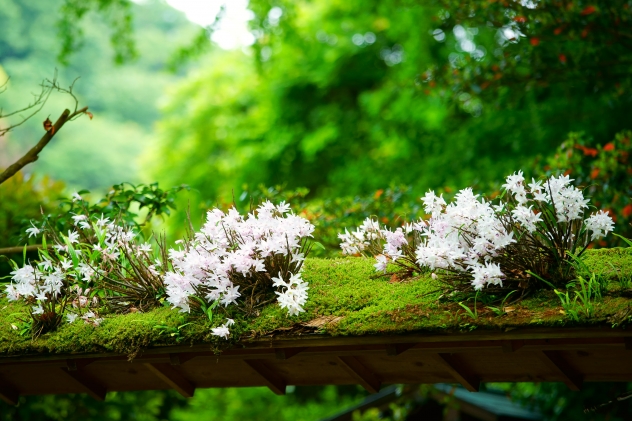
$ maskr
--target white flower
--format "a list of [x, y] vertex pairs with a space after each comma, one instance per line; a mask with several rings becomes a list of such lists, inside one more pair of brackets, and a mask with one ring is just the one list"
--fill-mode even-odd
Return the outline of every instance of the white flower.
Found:
[[502, 286], [502, 280], [504, 276], [500, 269], [500, 265], [487, 262], [486, 261], [485, 265], [474, 265], [469, 268], [473, 274], [472, 284], [477, 291], [482, 289], [486, 284], [491, 284], [498, 285]]
[[76, 201], [81, 201], [82, 199], [82, 198], [77, 192], [73, 192], [72, 196], [73, 202]]
[[97, 227], [102, 228], [110, 223], [110, 220], [102, 214], [101, 216], [102, 217], [98, 219], [96, 223]]
[[65, 259], [61, 258], [60, 261], [61, 267], [63, 271], [66, 271], [72, 268], [73, 266], [73, 265], [72, 261]]
[[286, 201], [282, 201], [276, 208], [278, 213], [282, 214], [286, 213], [290, 211], [290, 205], [286, 203], [284, 202]]
[[68, 323], [73, 323], [78, 317], [78, 315], [73, 313], [70, 313], [66, 315], [66, 316]]
[[585, 224], [587, 230], [592, 231], [591, 241], [601, 238], [607, 235], [608, 232], [612, 232], [614, 228], [614, 222], [607, 212], [600, 210], [599, 212], [592, 215], [586, 219]]
[[137, 250], [141, 252], [148, 253], [152, 252], [152, 248], [150, 244], [146, 243], [143, 244], [137, 247]]
[[[88, 219], [86, 215], [73, 215], [72, 217], [74, 225], [78, 225], [80, 222], [85, 221]], [[89, 228], [89, 225], [88, 226]]]
[[532, 210], [532, 206], [526, 207], [519, 204], [512, 212], [512, 216], [525, 228], [526, 228], [528, 232], [533, 233], [537, 228], [536, 224], [539, 222], [542, 222], [540, 214], [535, 214]]
[[230, 331], [225, 323], [219, 327], [215, 328], [212, 328], [212, 335], [222, 337], [227, 340], [231, 332]]
[[382, 254], [376, 256], [376, 258], [377, 263], [373, 265], [376, 269], [376, 271], [386, 273], [387, 268], [388, 260], [386, 256]]
[[42, 231], [39, 229], [31, 222], [32, 227], [27, 229], [26, 230], [27, 235], [28, 233], [29, 238], [33, 236], [36, 236]]
[[69, 229], [68, 234], [68, 240], [71, 244], [78, 243], [79, 233], [75, 231], [72, 231], [72, 233]]
[[435, 195], [434, 191], [428, 191], [425, 196], [421, 200], [423, 201], [425, 212], [434, 215], [442, 211], [446, 204], [446, 203], [442, 196], [438, 197]]
[[510, 192], [524, 191], [524, 187], [523, 185], [524, 179], [522, 171], [518, 171], [518, 172], [511, 175], [506, 178], [506, 183], [501, 186]]

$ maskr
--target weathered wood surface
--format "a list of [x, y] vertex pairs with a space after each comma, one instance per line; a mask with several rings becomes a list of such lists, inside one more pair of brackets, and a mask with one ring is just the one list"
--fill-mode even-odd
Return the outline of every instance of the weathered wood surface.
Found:
[[191, 397], [196, 388], [268, 386], [276, 394], [283, 394], [286, 385], [360, 384], [371, 392], [379, 391], [380, 386], [397, 383], [460, 383], [469, 390], [476, 391], [480, 382], [516, 382], [529, 381], [564, 382], [570, 389], [577, 390], [586, 382], [607, 381], [632, 381], [632, 331], [604, 327], [590, 329], [556, 328], [443, 334], [352, 337], [324, 337], [320, 335], [265, 338], [245, 343], [217, 355], [209, 350], [208, 345], [176, 346], [148, 349], [130, 361], [126, 355], [100, 354], [62, 355], [25, 355], [0, 358], [0, 398], [15, 404], [19, 395], [71, 393], [85, 393], [102, 400], [108, 391], [175, 389], [184, 396]]

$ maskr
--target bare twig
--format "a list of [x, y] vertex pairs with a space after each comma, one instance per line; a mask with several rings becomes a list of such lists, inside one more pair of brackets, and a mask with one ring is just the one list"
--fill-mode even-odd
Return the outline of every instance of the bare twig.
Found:
[[[48, 130], [36, 145], [27, 152], [24, 156], [19, 159], [0, 174], [0, 184], [7, 180], [29, 163], [35, 162], [39, 158], [39, 154], [66, 122], [71, 120], [82, 114], [87, 112], [88, 108], [87, 106], [77, 110], [75, 106], [75, 111], [71, 113], [70, 110], [66, 109], [57, 120], [54, 124], [51, 130]], [[72, 87], [68, 92], [72, 95], [71, 91]]]
[[[34, 100], [23, 108], [10, 112], [5, 114], [1, 108], [0, 111], [0, 119], [6, 118], [31, 110], [32, 112], [25, 117], [23, 115], [20, 121], [9, 126], [8, 127], [0, 128], [0, 137], [12, 130], [22, 125], [40, 111], [46, 103], [52, 92], [56, 90], [62, 92], [72, 91], [72, 84], [68, 91], [66, 90], [60, 87], [57, 82], [57, 71], [55, 71], [53, 78], [50, 80], [46, 79], [40, 84], [41, 90], [38, 94], [33, 94]], [[7, 90], [9, 79], [7, 79], [0, 87], [0, 93], [3, 93]], [[70, 94], [76, 99], [74, 95]]]
[[[34, 94], [34, 100], [25, 107], [16, 111], [5, 113], [0, 108], [0, 120], [29, 110], [29, 115], [22, 116], [20, 121], [6, 127], [0, 127], [0, 137], [12, 130], [20, 126], [30, 119], [42, 109], [53, 91], [68, 94], [74, 99], [74, 107], [72, 112], [66, 109], [52, 126], [45, 126], [46, 132], [39, 142], [24, 155], [0, 174], [0, 184], [7, 180], [25, 166], [37, 160], [39, 154], [66, 122], [74, 119], [85, 113], [91, 116], [87, 111], [89, 107], [78, 108], [79, 101], [73, 92], [74, 85], [78, 78], [74, 80], [68, 88], [64, 88], [59, 85], [57, 81], [57, 72], [56, 69], [52, 80], [46, 79], [40, 84], [41, 90], [38, 94]], [[8, 79], [0, 87], [0, 94], [7, 90]]]

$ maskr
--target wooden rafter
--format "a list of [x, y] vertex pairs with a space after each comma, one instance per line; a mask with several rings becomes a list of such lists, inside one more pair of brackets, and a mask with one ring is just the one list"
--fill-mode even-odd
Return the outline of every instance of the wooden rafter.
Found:
[[286, 360], [300, 353], [305, 351], [308, 347], [296, 347], [292, 348], [281, 348], [275, 349], [275, 355], [277, 359], [282, 360]]
[[391, 356], [395, 356], [399, 355], [404, 352], [418, 344], [412, 343], [408, 343], [406, 344], [388, 344], [386, 347], [386, 351], [387, 355]]
[[105, 398], [107, 393], [107, 389], [96, 380], [82, 370], [78, 369], [76, 365], [73, 366], [71, 362], [71, 367], [60, 367], [61, 371], [65, 373], [70, 377], [83, 386], [86, 392], [95, 399], [102, 402]]
[[195, 390], [195, 386], [170, 364], [160, 363], [144, 363], [145, 366], [158, 377], [184, 397], [189, 398], [193, 397]]
[[287, 384], [285, 380], [277, 373], [272, 369], [267, 366], [264, 360], [251, 359], [253, 360], [244, 360], [244, 362], [254, 370], [262, 379], [268, 388], [273, 392], [278, 395], [284, 395]]
[[503, 352], [508, 353], [516, 352], [516, 351], [524, 346], [524, 341], [518, 340], [504, 340], [506, 341], [502, 341], [502, 346]]
[[340, 356], [337, 358], [341, 363], [341, 364], [354, 379], [370, 393], [376, 393], [380, 390], [381, 382], [378, 377], [355, 357], [349, 356]]
[[479, 389], [481, 381], [479, 377], [469, 371], [465, 365], [454, 356], [454, 354], [446, 353], [436, 353], [437, 359], [454, 378], [459, 383], [470, 392], [477, 392]]
[[18, 405], [19, 393], [17, 389], [16, 389], [9, 383], [4, 379], [0, 377], [0, 399], [7, 403], [11, 405]]
[[558, 375], [570, 390], [577, 391], [581, 389], [583, 382], [583, 376], [573, 368], [572, 368], [558, 351], [541, 351], [539, 354], [540, 359], [547, 367]]

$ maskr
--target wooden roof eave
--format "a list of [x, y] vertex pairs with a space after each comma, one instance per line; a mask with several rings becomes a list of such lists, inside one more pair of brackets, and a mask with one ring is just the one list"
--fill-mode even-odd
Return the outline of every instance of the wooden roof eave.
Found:
[[62, 354], [35, 354], [0, 357], [0, 398], [15, 404], [19, 395], [67, 393], [88, 393], [99, 400], [109, 391], [174, 389], [184, 396], [191, 397], [196, 388], [213, 387], [267, 386], [276, 394], [283, 394], [287, 385], [359, 384], [372, 393], [378, 391], [383, 384], [408, 383], [459, 383], [471, 391], [477, 391], [481, 382], [550, 381], [563, 382], [572, 390], [579, 390], [584, 382], [599, 381], [632, 381], [632, 331], [604, 327], [582, 328], [518, 328], [507, 332], [478, 330], [471, 332], [327, 337], [316, 334], [295, 336], [279, 335], [245, 340], [218, 355], [211, 350], [209, 344], [162, 346], [145, 349], [130, 360], [128, 355], [108, 353]]

